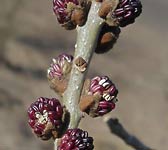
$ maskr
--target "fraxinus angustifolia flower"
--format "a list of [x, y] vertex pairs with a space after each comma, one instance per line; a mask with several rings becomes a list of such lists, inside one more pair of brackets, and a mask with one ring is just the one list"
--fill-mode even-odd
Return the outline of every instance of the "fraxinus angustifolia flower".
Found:
[[72, 63], [73, 59], [73, 56], [68, 54], [61, 54], [57, 57], [52, 59], [52, 63], [51, 63], [49, 68], [48, 71], [47, 75], [49, 79], [57, 78], [60, 79], [64, 78], [66, 74], [67, 75], [71, 70]]
[[89, 84], [87, 94], [84, 95], [81, 99], [80, 105], [80, 109], [84, 112], [85, 112], [91, 116], [94, 117], [102, 116], [108, 113], [114, 109], [115, 107], [115, 103], [118, 101], [117, 98], [118, 91], [116, 87], [112, 81], [106, 76], [97, 76], [92, 79], [91, 80]]
[[102, 6], [99, 11], [99, 16], [105, 19], [106, 19], [107, 24], [109, 24], [111, 26], [117, 26], [124, 27], [130, 24], [134, 23], [135, 19], [141, 14], [142, 10], [142, 5], [140, 1], [141, 0], [116, 0], [112, 1], [108, 0], [104, 0], [102, 3]]
[[51, 137], [56, 138], [59, 134], [59, 130], [61, 130], [62, 126], [63, 108], [57, 98], [48, 98], [40, 97], [33, 103], [32, 103], [28, 109], [28, 115], [29, 119], [28, 122], [34, 133], [43, 140], [47, 140], [51, 138]]
[[120, 0], [118, 5], [114, 12], [112, 13], [113, 17], [117, 19], [118, 22], [120, 27], [124, 27], [135, 22], [135, 19], [141, 14], [142, 10], [142, 5], [140, 1], [141, 0]]
[[73, 60], [73, 56], [68, 54], [60, 54], [57, 58], [53, 58], [49, 68], [48, 67], [47, 75], [50, 85], [51, 88], [57, 92], [58, 92], [58, 94], [62, 95], [66, 89], [68, 80], [68, 76], [71, 70]]
[[81, 26], [84, 25], [87, 18], [87, 16], [90, 6], [90, 1], [86, 0], [53, 0], [53, 9], [59, 23], [64, 27], [69, 30], [76, 28], [77, 25]]
[[68, 129], [65, 133], [61, 139], [60, 145], [59, 146], [57, 150], [93, 150], [94, 147], [93, 142], [93, 138], [89, 136], [87, 131], [84, 131], [78, 128], [74, 128], [76, 129]]

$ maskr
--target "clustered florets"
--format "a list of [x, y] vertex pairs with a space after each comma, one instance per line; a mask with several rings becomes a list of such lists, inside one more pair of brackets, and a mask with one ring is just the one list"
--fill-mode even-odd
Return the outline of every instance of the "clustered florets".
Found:
[[52, 137], [56, 138], [57, 137], [62, 126], [63, 108], [58, 100], [54, 98], [49, 99], [49, 98], [40, 97], [38, 100], [31, 104], [29, 108], [28, 107], [29, 124], [32, 129], [37, 136], [44, 140], [47, 140], [51, 138]]
[[48, 71], [47, 75], [50, 80], [54, 78], [61, 79], [65, 77], [65, 75], [66, 75], [70, 72], [72, 64], [73, 58], [73, 56], [71, 55], [66, 54], [62, 54], [60, 55], [56, 58], [53, 58], [52, 61], [53, 61], [50, 66], [48, 70]]
[[68, 78], [68, 74], [70, 73], [72, 65], [73, 57], [72, 55], [66, 54], [60, 54], [57, 58], [53, 58], [47, 73], [47, 75], [50, 85], [51, 89], [52, 89], [56, 92], [61, 96], [62, 96], [62, 95], [66, 89], [67, 88]]
[[81, 26], [84, 25], [87, 18], [87, 14], [91, 3], [86, 0], [53, 0], [53, 10], [56, 16], [59, 23], [64, 27], [69, 30], [74, 29], [77, 25]]
[[[110, 79], [106, 76], [98, 76], [94, 77], [91, 81], [90, 89], [89, 90], [89, 94], [94, 94], [98, 93], [102, 95], [105, 100], [108, 101], [113, 100], [115, 97], [116, 99], [116, 97], [118, 93], [118, 91], [115, 86]], [[110, 96], [108, 97], [104, 96], [107, 94]]]
[[68, 129], [61, 139], [60, 146], [59, 144], [58, 150], [93, 150], [94, 146], [93, 145], [93, 138], [89, 136], [88, 137], [88, 132], [86, 131], [84, 131], [80, 129], [76, 128], [77, 129]]
[[142, 10], [142, 5], [140, 1], [141, 0], [117, 0], [112, 1], [104, 0], [99, 11], [99, 16], [104, 19], [105, 19], [106, 23], [102, 28], [102, 29], [99, 35], [97, 47], [95, 51], [97, 53], [102, 53], [106, 52], [112, 48], [119, 36], [120, 31], [120, 27], [124, 27], [130, 24], [134, 23], [135, 19], [141, 14]]
[[78, 0], [53, 0], [53, 9], [57, 17], [57, 19], [60, 24], [64, 24], [64, 23], [69, 21], [70, 17], [69, 19], [70, 15], [68, 13], [67, 9], [66, 11], [67, 7], [67, 4], [70, 3], [74, 4], [75, 5], [79, 5], [79, 4]]
[[117, 101], [116, 96], [117, 98], [118, 91], [116, 87], [110, 79], [106, 76], [101, 76], [103, 77], [97, 76], [91, 80], [91, 82], [89, 90], [88, 95], [94, 95], [98, 94], [102, 96], [101, 97], [98, 103], [98, 105], [97, 109], [91, 110], [94, 112], [88, 112], [95, 114], [92, 116], [101, 116], [106, 114], [111, 111], [115, 108], [115, 104]]
[[119, 26], [122, 27], [124, 27], [128, 25], [129, 24], [134, 23], [136, 17], [137, 17], [141, 14], [142, 10], [142, 5], [140, 1], [138, 0], [120, 0], [118, 5], [114, 12], [112, 14], [114, 18], [117, 18], [118, 23], [119, 21]]

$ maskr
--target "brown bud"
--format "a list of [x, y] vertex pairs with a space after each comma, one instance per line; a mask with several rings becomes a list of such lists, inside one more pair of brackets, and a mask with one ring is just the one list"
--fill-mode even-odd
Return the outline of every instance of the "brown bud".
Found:
[[[48, 122], [45, 129], [44, 128], [44, 133], [43, 134], [39, 136], [42, 140], [48, 140], [49, 138], [50, 135], [51, 137], [51, 133], [53, 137], [52, 131], [54, 130], [54, 127], [52, 123], [50, 122]], [[58, 137], [58, 133], [59, 132], [55, 131], [56, 135], [55, 134], [56, 138]]]
[[86, 14], [84, 10], [82, 9], [76, 9], [72, 12], [71, 21], [75, 23], [73, 24], [76, 24], [80, 26], [84, 25], [84, 24], [86, 20]]
[[67, 1], [61, 0], [53, 0], [53, 9], [56, 15], [58, 22], [64, 27], [68, 30], [72, 30], [72, 29], [76, 28], [77, 25], [81, 26], [84, 25], [85, 22], [91, 5], [90, 0], [65, 0]]
[[112, 34], [114, 33], [109, 32], [105, 33], [102, 37], [102, 38], [100, 42], [103, 46], [103, 44], [107, 44], [112, 41], [113, 41], [114, 38], [115, 40], [115, 36]]
[[80, 72], [84, 72], [85, 71], [87, 67], [87, 63], [86, 62], [82, 57], [77, 57], [79, 58], [75, 59], [75, 63], [76, 67]]
[[98, 13], [100, 17], [105, 19], [106, 17], [110, 11], [112, 6], [111, 5], [111, 1], [106, 1], [102, 2], [102, 4], [100, 8]]
[[[48, 122], [45, 129], [44, 130], [45, 135], [52, 134], [53, 138], [57, 138], [58, 136], [58, 132], [54, 130], [54, 127], [52, 123], [50, 122]], [[40, 137], [44, 140], [45, 140], [45, 136]], [[53, 135], [53, 133], [54, 133], [54, 134]]]
[[79, 105], [80, 109], [82, 112], [86, 112], [88, 114], [93, 117], [95, 112], [95, 109], [96, 111], [98, 106], [100, 99], [101, 101], [101, 96], [100, 94], [97, 94], [93, 95], [85, 95], [81, 96], [80, 102]]
[[106, 24], [103, 26], [98, 39], [98, 43], [95, 51], [97, 53], [103, 53], [108, 51], [112, 48], [119, 36], [120, 31], [119, 27], [111, 27]]
[[85, 95], [81, 96], [81, 99], [79, 104], [80, 110], [83, 112], [87, 112], [85, 111], [91, 107], [89, 106], [91, 106], [95, 103], [94, 99], [92, 95]]
[[65, 79], [60, 80], [56, 78], [55, 78], [51, 80], [49, 80], [50, 88], [52, 89], [57, 93], [61, 95], [64, 93], [67, 87], [67, 80]]
[[118, 3], [119, 5], [119, 0], [112, 0], [114, 1], [108, 0], [104, 0], [102, 3], [101, 8], [99, 10], [99, 16], [104, 19], [105, 19], [107, 24], [111, 26], [118, 26], [118, 21], [112, 17], [112, 14], [117, 7]]
[[88, 94], [90, 86], [91, 80], [90, 79], [86, 79], [84, 83], [84, 85], [82, 91], [82, 95], [84, 95]]

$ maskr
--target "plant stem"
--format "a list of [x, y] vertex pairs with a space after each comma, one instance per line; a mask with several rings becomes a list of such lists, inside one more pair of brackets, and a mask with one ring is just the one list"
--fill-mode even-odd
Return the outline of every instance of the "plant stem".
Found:
[[94, 1], [93, 1], [89, 12], [87, 21], [85, 25], [77, 28], [77, 42], [75, 48], [74, 60], [80, 56], [81, 57], [87, 62], [87, 67], [84, 73], [81, 72], [76, 68], [74, 62], [73, 64], [68, 86], [66, 91], [65, 92], [63, 97], [63, 101], [67, 109], [70, 114], [70, 121], [68, 129], [69, 128], [76, 128], [78, 125], [80, 121], [82, 115], [79, 109], [78, 103], [79, 103], [80, 98], [85, 78], [88, 68], [91, 59], [96, 47], [98, 37], [101, 29], [104, 22], [105, 21], [98, 16], [98, 11], [101, 5], [102, 4]]

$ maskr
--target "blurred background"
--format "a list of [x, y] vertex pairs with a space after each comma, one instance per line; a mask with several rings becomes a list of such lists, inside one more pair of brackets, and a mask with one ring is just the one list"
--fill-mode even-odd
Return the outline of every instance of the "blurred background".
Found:
[[[50, 89], [46, 77], [46, 70], [50, 63], [52, 58], [63, 52], [73, 53], [76, 36], [76, 31], [66, 31], [58, 25], [56, 18], [53, 14], [52, 9], [52, 1], [46, 0], [0, 0], [0, 134], [0, 150], [53, 150], [53, 143], [51, 139], [49, 142], [42, 141], [34, 136], [27, 124], [27, 115], [26, 111], [28, 106], [40, 96], [49, 97], [55, 97], [55, 93]], [[91, 63], [88, 77], [92, 77], [96, 75], [107, 75], [111, 77], [116, 84], [119, 90], [119, 101], [117, 105], [117, 109], [110, 114], [113, 117], [117, 117], [129, 132], [135, 135], [147, 145], [158, 150], [168, 150], [168, 119], [167, 115], [168, 111], [168, 51], [166, 47], [168, 42], [168, 21], [167, 17], [168, 1], [164, 0], [142, 0], [143, 6], [143, 13], [136, 21], [136, 23], [125, 28], [123, 28], [117, 43], [111, 51], [102, 55], [95, 54]], [[87, 117], [81, 121], [80, 125], [83, 129], [88, 130], [90, 135], [95, 137], [95, 150], [132, 150], [132, 148], [127, 146], [122, 140], [111, 134], [101, 118], [93, 119]]]

